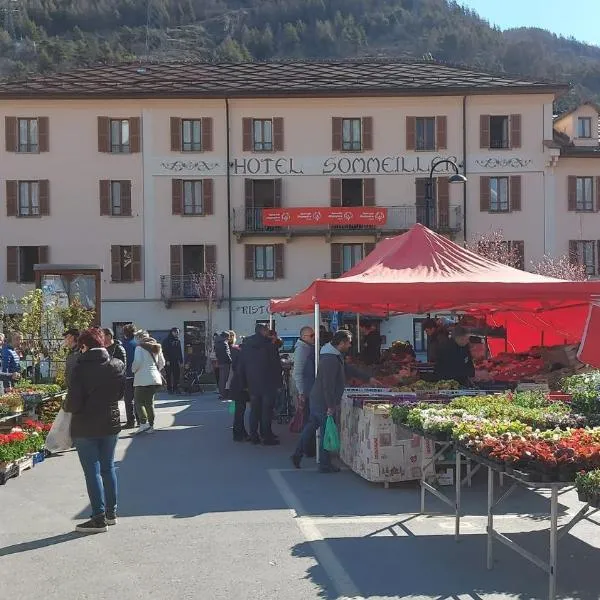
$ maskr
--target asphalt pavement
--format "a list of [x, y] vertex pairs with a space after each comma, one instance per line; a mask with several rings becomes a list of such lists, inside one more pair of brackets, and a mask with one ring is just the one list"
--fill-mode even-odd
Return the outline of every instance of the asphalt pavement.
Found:
[[[289, 459], [297, 438], [283, 426], [275, 427], [282, 439], [281, 447], [259, 447], [231, 442], [231, 415], [213, 393], [199, 397], [165, 396], [158, 402], [156, 433], [134, 437], [123, 431], [117, 449], [120, 522], [106, 533], [95, 535], [76, 534], [73, 527], [90, 513], [82, 472], [74, 451], [53, 457], [0, 488], [0, 599], [29, 600], [312, 600], [385, 599], [408, 598], [416, 600], [540, 600], [548, 597], [546, 574], [507, 548], [496, 546], [494, 570], [486, 570], [486, 478], [479, 478], [463, 494], [464, 517], [460, 542], [454, 542], [454, 519], [448, 516], [418, 516], [419, 494], [415, 482], [383, 489], [346, 470], [338, 474], [318, 474], [313, 460], [306, 460], [302, 471], [293, 469]], [[559, 599], [596, 600], [600, 599], [600, 527], [586, 519], [559, 543]], [[549, 504], [543, 495], [519, 489], [502, 506], [497, 527], [544, 559], [548, 550], [547, 514]], [[560, 496], [560, 518], [563, 523], [580, 507], [572, 491]], [[430, 496], [428, 509], [444, 512], [444, 506]]]

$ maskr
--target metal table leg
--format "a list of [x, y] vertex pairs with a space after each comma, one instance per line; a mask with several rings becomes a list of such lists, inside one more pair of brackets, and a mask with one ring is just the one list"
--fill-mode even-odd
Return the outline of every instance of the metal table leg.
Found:
[[488, 513], [487, 536], [487, 569], [490, 570], [493, 568], [493, 542], [494, 526], [493, 517], [494, 495], [494, 472], [492, 468], [488, 466]]
[[555, 600], [556, 596], [557, 562], [558, 520], [558, 490], [557, 486], [552, 486], [551, 493], [551, 504], [550, 527], [550, 551], [549, 574], [549, 600]]
[[456, 465], [455, 470], [455, 540], [458, 541], [460, 534], [461, 501], [461, 488], [462, 484], [461, 475], [461, 455], [457, 447], [455, 450]]

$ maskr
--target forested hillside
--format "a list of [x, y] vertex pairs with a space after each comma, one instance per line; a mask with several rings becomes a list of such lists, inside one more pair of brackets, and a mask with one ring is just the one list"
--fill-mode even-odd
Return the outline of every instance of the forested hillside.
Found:
[[395, 56], [431, 59], [532, 76], [572, 82], [575, 86], [573, 94], [563, 100], [563, 106], [584, 99], [600, 99], [600, 47], [591, 46], [535, 29], [520, 29], [503, 32], [493, 28], [475, 14], [448, 0], [0, 0], [2, 27], [0, 34], [0, 73], [11, 76], [21, 76], [28, 72], [68, 68], [75, 65], [150, 57], [156, 59], [259, 60], [283, 58], [338, 58], [354, 56]]

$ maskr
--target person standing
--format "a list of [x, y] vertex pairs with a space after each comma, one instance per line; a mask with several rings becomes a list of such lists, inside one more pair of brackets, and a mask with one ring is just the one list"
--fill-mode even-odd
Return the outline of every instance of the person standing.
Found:
[[381, 359], [381, 336], [375, 324], [373, 323], [367, 323], [363, 329], [364, 337], [362, 357], [366, 365], [378, 364]]
[[454, 380], [463, 386], [468, 386], [475, 374], [475, 369], [469, 345], [470, 339], [468, 331], [458, 324], [452, 331], [452, 337], [439, 347], [438, 352], [437, 360], [435, 364], [434, 374], [437, 380]]
[[307, 363], [312, 358], [312, 364], [313, 368], [312, 381], [314, 382], [315, 337], [315, 332], [311, 326], [303, 326], [300, 331], [300, 336], [295, 345], [293, 360], [292, 377], [297, 395], [296, 400], [296, 410], [302, 411], [304, 415], [304, 424], [308, 421], [309, 413], [309, 406], [308, 399], [310, 391], [306, 386], [305, 370]]
[[21, 363], [19, 354], [22, 338], [20, 332], [13, 332], [9, 337], [9, 342], [5, 342], [2, 347], [1, 358], [2, 369], [1, 373], [3, 384], [6, 389], [13, 387], [13, 383], [21, 378]]
[[183, 354], [180, 339], [180, 331], [177, 327], [173, 327], [168, 335], [162, 343], [162, 353], [166, 362], [166, 376], [168, 392], [175, 394], [178, 390], [180, 379], [181, 367], [183, 364]]
[[132, 324], [128, 324], [123, 327], [124, 344], [123, 345], [126, 357], [126, 379], [124, 395], [124, 399], [126, 415], [126, 420], [125, 429], [132, 429], [139, 423], [135, 409], [134, 402], [134, 375], [132, 371], [132, 365], [134, 360], [136, 345], [134, 337], [135, 333], [135, 326]]
[[228, 397], [235, 402], [235, 407], [233, 423], [233, 441], [238, 442], [249, 441], [250, 438], [245, 427], [245, 412], [249, 397], [244, 380], [240, 373], [240, 361], [241, 349], [236, 343], [236, 337], [235, 332], [229, 331], [229, 342], [232, 360], [230, 374], [226, 389], [229, 390]]
[[64, 345], [67, 349], [67, 356], [65, 362], [65, 382], [67, 390], [69, 389], [72, 371], [77, 363], [80, 354], [78, 344], [78, 340], [80, 333], [79, 329], [75, 328], [70, 328], [63, 332], [63, 341]]
[[120, 341], [115, 338], [113, 330], [110, 328], [104, 328], [103, 330], [105, 341], [105, 347], [108, 353], [111, 358], [115, 358], [126, 364], [127, 358], [125, 350]]
[[217, 362], [217, 368], [219, 372], [218, 383], [219, 395], [222, 400], [225, 396], [226, 385], [228, 381], [232, 362], [232, 357], [229, 342], [229, 333], [224, 331], [220, 334], [215, 343], [215, 354]]
[[427, 361], [430, 363], [436, 363], [438, 359], [441, 349], [449, 342], [449, 331], [434, 319], [428, 318], [423, 321], [422, 327], [428, 338], [427, 351]]
[[165, 366], [165, 360], [160, 344], [154, 338], [150, 337], [147, 331], [140, 330], [134, 335], [137, 343], [131, 370], [134, 374], [134, 400], [139, 423], [139, 427], [135, 433], [153, 433], [155, 417], [154, 406], [154, 396], [162, 388], [162, 378], [161, 371]]
[[76, 531], [84, 533], [98, 533], [107, 531], [109, 525], [117, 525], [117, 481], [114, 463], [114, 456], [120, 425], [119, 401], [123, 394], [125, 382], [125, 366], [120, 360], [110, 358], [105, 348], [103, 330], [96, 328], [91, 328], [82, 332], [78, 337], [81, 350], [70, 376], [70, 386], [66, 410], [72, 414], [71, 427], [71, 435], [84, 473], [92, 514], [91, 519], [76, 526]]

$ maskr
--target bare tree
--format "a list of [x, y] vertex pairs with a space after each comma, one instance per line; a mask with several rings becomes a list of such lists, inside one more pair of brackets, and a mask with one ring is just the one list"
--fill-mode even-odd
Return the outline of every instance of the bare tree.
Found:
[[480, 233], [472, 240], [465, 244], [466, 248], [490, 260], [497, 262], [519, 269], [522, 265], [522, 257], [516, 245], [504, 240], [503, 230], [491, 230], [484, 233]]
[[538, 274], [563, 280], [578, 281], [584, 281], [588, 279], [585, 266], [569, 259], [570, 258], [564, 255], [560, 257], [553, 257], [546, 255], [538, 262], [532, 262], [532, 271]]
[[191, 275], [191, 284], [194, 296], [202, 299], [206, 302], [207, 310], [205, 341], [206, 371], [209, 372], [212, 370], [212, 363], [210, 358], [213, 348], [213, 317], [214, 309], [218, 299], [218, 277], [215, 269], [211, 268], [204, 273]]

